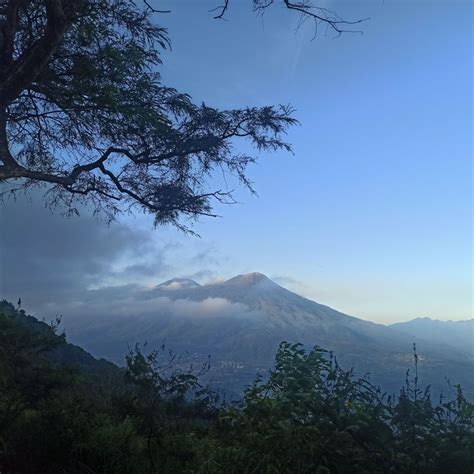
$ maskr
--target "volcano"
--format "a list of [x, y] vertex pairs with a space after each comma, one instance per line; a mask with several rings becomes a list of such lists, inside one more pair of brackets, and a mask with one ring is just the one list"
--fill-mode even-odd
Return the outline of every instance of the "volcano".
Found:
[[[339, 363], [347, 368], [353, 366], [359, 375], [370, 373], [373, 381], [392, 392], [400, 388], [405, 379], [406, 370], [413, 367], [413, 339], [411, 335], [396, 328], [370, 322], [341, 312], [298, 295], [279, 285], [261, 273], [255, 272], [236, 276], [226, 281], [202, 285], [188, 278], [176, 278], [133, 294], [135, 298], [124, 303], [118, 302], [116, 311], [106, 314], [96, 315], [88, 320], [86, 315], [81, 318], [81, 324], [66, 328], [70, 339], [95, 355], [123, 364], [126, 349], [137, 342], [146, 342], [149, 348], [166, 346], [181, 356], [180, 364], [197, 363], [211, 357], [212, 377], [217, 385], [237, 391], [253, 380], [257, 372], [263, 373], [272, 366], [279, 343], [283, 341], [302, 343], [307, 349], [317, 345], [335, 353]], [[418, 368], [422, 383], [433, 385], [435, 390], [441, 391], [445, 378], [449, 377], [452, 383], [461, 383], [468, 392], [474, 392], [472, 355], [447, 345], [417, 338]]]

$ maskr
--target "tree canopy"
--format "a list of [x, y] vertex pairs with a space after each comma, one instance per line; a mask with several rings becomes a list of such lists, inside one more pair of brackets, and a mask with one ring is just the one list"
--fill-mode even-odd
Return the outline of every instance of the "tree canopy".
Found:
[[[8, 0], [0, 4], [0, 183], [10, 183], [7, 192], [46, 184], [46, 201], [48, 205], [65, 205], [69, 213], [77, 213], [77, 202], [85, 202], [111, 219], [124, 212], [139, 210], [154, 215], [155, 224], [170, 223], [184, 230], [189, 229], [180, 218], [194, 218], [201, 215], [212, 215], [215, 201], [232, 202], [232, 195], [226, 190], [212, 189], [209, 178], [215, 170], [233, 173], [244, 187], [252, 189], [246, 173], [247, 166], [256, 159], [254, 155], [238, 152], [238, 139], [249, 141], [257, 153], [261, 151], [292, 150], [283, 138], [289, 127], [297, 123], [291, 107], [283, 105], [224, 110], [193, 102], [190, 96], [162, 83], [159, 71], [163, 53], [170, 45], [169, 33], [157, 24], [158, 11], [151, 2], [137, 3], [132, 0]], [[309, 2], [294, 3], [284, 0], [285, 7], [341, 33], [349, 23], [324, 8], [313, 8]], [[261, 13], [274, 2], [253, 1], [254, 10]], [[223, 18], [229, 6], [228, 0], [215, 10], [215, 18]]]

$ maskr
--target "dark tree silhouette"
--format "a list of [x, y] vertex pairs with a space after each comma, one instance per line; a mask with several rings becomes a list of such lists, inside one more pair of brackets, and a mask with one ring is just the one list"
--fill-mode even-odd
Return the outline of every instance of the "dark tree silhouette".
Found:
[[[155, 24], [152, 16], [161, 13], [152, 2], [136, 3], [132, 0], [7, 0], [0, 3], [0, 183], [8, 183], [7, 193], [46, 184], [46, 203], [51, 206], [62, 205], [70, 213], [77, 213], [77, 202], [85, 202], [111, 219], [124, 212], [139, 210], [154, 215], [155, 224], [170, 223], [184, 230], [189, 230], [180, 217], [194, 218], [200, 215], [213, 215], [212, 205], [214, 201], [232, 202], [231, 193], [210, 189], [209, 178], [215, 170], [233, 173], [245, 187], [252, 189], [245, 170], [256, 159], [253, 155], [240, 153], [235, 149], [237, 139], [247, 139], [257, 151], [291, 149], [283, 137], [288, 128], [297, 123], [289, 106], [252, 107], [234, 110], [218, 110], [203, 104], [195, 104], [188, 95], [162, 84], [158, 68], [161, 63], [161, 51], [169, 47], [169, 38], [166, 30]], [[319, 16], [339, 33], [344, 23], [321, 9], [313, 10], [309, 4], [285, 2], [285, 6], [306, 15]], [[273, 3], [254, 0], [254, 9], [263, 10]], [[223, 17], [229, 4], [226, 0], [217, 17]]]

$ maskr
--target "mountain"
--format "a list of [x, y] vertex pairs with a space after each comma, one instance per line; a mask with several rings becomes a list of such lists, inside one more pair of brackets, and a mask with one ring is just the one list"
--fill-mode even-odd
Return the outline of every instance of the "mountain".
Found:
[[[360, 375], [370, 371], [372, 380], [391, 392], [398, 390], [405, 380], [405, 371], [413, 366], [413, 337], [395, 328], [373, 323], [347, 315], [298, 295], [280, 286], [259, 272], [237, 276], [221, 283], [202, 285], [187, 279], [175, 279], [137, 293], [124, 312], [123, 303], [117, 302], [117, 308], [113, 313], [88, 315], [70, 321], [66, 328], [69, 338], [95, 355], [122, 364], [128, 347], [138, 342], [145, 342], [152, 348], [164, 345], [181, 355], [180, 364], [199, 364], [211, 356], [211, 371], [209, 375], [215, 385], [237, 393], [254, 378], [257, 372], [264, 373], [272, 365], [277, 347], [281, 341], [300, 342], [307, 347], [318, 345], [334, 352], [342, 366], [354, 367]], [[462, 383], [474, 396], [474, 357], [468, 358], [465, 352], [446, 345], [420, 340], [418, 344], [420, 379], [427, 384], [433, 384], [437, 392], [445, 388], [444, 380], [448, 375], [453, 383]]]
[[409, 335], [416, 340], [425, 341], [430, 341], [434, 343], [449, 345], [456, 350], [462, 350], [471, 356], [474, 356], [474, 319], [462, 321], [442, 321], [425, 317], [415, 319], [410, 321], [392, 324], [391, 327], [399, 331]]

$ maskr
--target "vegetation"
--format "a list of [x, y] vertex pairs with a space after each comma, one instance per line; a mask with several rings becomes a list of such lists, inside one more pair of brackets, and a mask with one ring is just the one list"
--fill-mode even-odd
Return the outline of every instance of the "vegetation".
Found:
[[474, 445], [474, 405], [464, 398], [462, 390], [457, 386], [453, 399], [434, 404], [428, 390], [419, 390], [417, 376], [407, 379], [398, 396], [389, 398], [367, 379], [359, 379], [339, 366], [333, 355], [317, 347], [308, 352], [298, 344], [282, 343], [276, 356], [275, 365], [268, 379], [257, 378], [247, 389], [242, 400], [229, 406], [219, 403], [217, 396], [200, 384], [196, 372], [173, 370], [161, 357], [162, 351], [146, 353], [138, 346], [129, 352], [126, 371], [116, 370], [123, 378], [118, 385], [101, 384], [90, 370], [51, 356], [61, 347], [67, 346], [64, 336], [57, 333], [57, 327], [42, 323], [32, 324], [23, 313], [4, 303], [0, 315], [0, 472], [5, 473], [153, 473], [157, 472], [232, 473], [252, 472], [311, 473], [472, 473]]
[[281, 137], [288, 127], [296, 123], [289, 106], [250, 107], [236, 110], [218, 110], [203, 104], [194, 104], [189, 96], [163, 84], [157, 68], [161, 63], [161, 52], [171, 44], [166, 30], [150, 21], [154, 11], [151, 7], [140, 6], [132, 0], [43, 0], [38, 2], [10, 0], [0, 5], [0, 162], [0, 180], [17, 184], [7, 192], [47, 184], [47, 203], [53, 206], [64, 205], [69, 213], [77, 213], [77, 201], [86, 202], [111, 219], [123, 212], [138, 209], [153, 216], [156, 224], [170, 223], [184, 229], [178, 218], [212, 214], [211, 200], [230, 201], [229, 193], [207, 189], [207, 179], [215, 169], [236, 175], [244, 185], [251, 187], [244, 170], [254, 157], [234, 151], [234, 140], [246, 139], [258, 150], [290, 149]]

